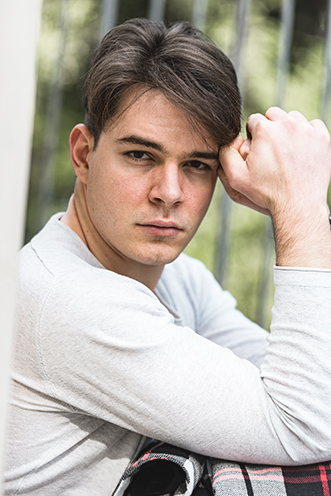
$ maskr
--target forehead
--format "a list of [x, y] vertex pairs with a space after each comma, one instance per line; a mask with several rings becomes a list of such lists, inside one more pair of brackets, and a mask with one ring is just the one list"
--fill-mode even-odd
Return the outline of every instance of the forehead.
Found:
[[147, 138], [161, 140], [169, 140], [175, 142], [179, 145], [187, 146], [191, 141], [191, 146], [201, 149], [218, 150], [218, 145], [212, 137], [196, 122], [191, 119], [177, 106], [168, 100], [167, 98], [160, 90], [148, 89], [140, 88], [131, 89], [124, 97], [119, 111], [106, 130], [119, 137], [129, 134], [136, 134], [143, 135]]

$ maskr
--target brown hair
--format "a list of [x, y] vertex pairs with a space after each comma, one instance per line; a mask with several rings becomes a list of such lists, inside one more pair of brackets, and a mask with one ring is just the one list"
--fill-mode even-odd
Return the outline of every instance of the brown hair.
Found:
[[187, 22], [177, 23], [168, 28], [161, 22], [153, 22], [146, 19], [131, 19], [116, 27], [106, 34], [96, 52], [84, 86], [85, 123], [93, 135], [97, 144], [100, 134], [119, 111], [125, 93], [134, 85], [142, 85], [147, 89], [156, 89], [161, 91], [170, 102], [174, 104], [184, 112], [192, 123], [206, 130], [220, 146], [233, 140], [240, 131], [241, 111], [241, 101], [235, 72], [232, 64], [228, 57], [207, 39], [203, 33]]

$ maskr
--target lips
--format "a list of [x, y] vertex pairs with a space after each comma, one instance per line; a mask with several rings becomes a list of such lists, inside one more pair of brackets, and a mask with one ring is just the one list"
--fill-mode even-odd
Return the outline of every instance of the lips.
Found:
[[161, 221], [155, 221], [147, 222], [140, 225], [153, 226], [163, 228], [174, 228], [180, 230], [182, 230], [181, 229], [178, 224], [175, 223], [171, 221], [165, 221], [159, 220]]
[[173, 237], [178, 235], [183, 229], [177, 224], [171, 221], [164, 221], [158, 220], [156, 221], [152, 221], [142, 224], [138, 224], [144, 231], [146, 233], [150, 235], [159, 236], [166, 236]]

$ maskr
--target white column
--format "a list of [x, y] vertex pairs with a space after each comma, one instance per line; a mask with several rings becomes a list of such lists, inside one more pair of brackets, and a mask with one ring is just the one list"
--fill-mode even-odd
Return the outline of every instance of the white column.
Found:
[[[0, 210], [1, 214], [0, 255], [0, 378], [1, 390], [0, 413], [0, 462], [3, 466], [9, 378], [9, 372], [13, 343], [13, 323], [16, 285], [17, 253], [21, 245], [23, 238], [29, 169], [35, 98], [37, 47], [42, 6], [42, 0], [0, 0], [0, 59], [1, 67], [0, 90], [0, 106], [1, 110], [0, 127], [0, 147], [1, 151], [0, 168]], [[0, 495], [4, 492], [0, 488]]]

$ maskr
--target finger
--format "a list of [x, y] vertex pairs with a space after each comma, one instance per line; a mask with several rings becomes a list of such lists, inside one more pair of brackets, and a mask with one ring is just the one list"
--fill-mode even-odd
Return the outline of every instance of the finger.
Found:
[[329, 138], [330, 136], [330, 135], [327, 127], [323, 121], [319, 119], [314, 119], [309, 122], [311, 126], [323, 133], [325, 133]]
[[296, 120], [304, 123], [308, 123], [308, 121], [304, 115], [297, 111], [290, 111], [288, 114], [288, 116], [292, 117]]
[[246, 129], [247, 139], [252, 140], [252, 134], [253, 130], [257, 124], [266, 121], [267, 123], [267, 120], [263, 115], [259, 113], [254, 113], [256, 114], [251, 114], [248, 118], [246, 125]]
[[270, 123], [270, 121], [279, 121], [284, 119], [287, 117], [287, 113], [282, 109], [278, 107], [271, 107], [266, 111], [265, 115], [258, 113], [253, 114], [248, 118], [246, 127], [248, 134], [248, 138], [251, 139], [254, 137], [254, 133], [259, 129], [263, 134]]
[[232, 177], [232, 171], [241, 170], [245, 162], [242, 157], [240, 153], [240, 149], [244, 142], [243, 136], [237, 136], [233, 141], [228, 144], [221, 147], [219, 153], [219, 161], [226, 174], [228, 175], [228, 179]]
[[245, 161], [248, 155], [250, 148], [251, 143], [251, 139], [246, 139], [241, 146], [239, 150], [239, 152], [243, 160]]
[[224, 171], [220, 168], [218, 172], [219, 177], [226, 192], [231, 199], [236, 203], [245, 206], [261, 213], [265, 215], [270, 215], [270, 211], [256, 204], [250, 200], [243, 194], [235, 190], [230, 186]]
[[238, 156], [242, 161], [239, 151], [244, 142], [244, 138], [242, 136], [238, 135], [234, 140], [227, 144], [222, 146], [219, 151], [219, 160], [221, 163], [229, 157], [233, 159], [238, 159]]
[[273, 106], [275, 107], [271, 107], [265, 112], [265, 116], [268, 120], [275, 121], [276, 121], [284, 119], [287, 115], [287, 114], [284, 110], [279, 107]]
[[227, 145], [226, 146], [230, 147], [238, 151], [242, 145], [244, 141], [244, 138], [240, 135], [238, 135], [234, 140]]
[[252, 139], [252, 136], [250, 130], [249, 132], [248, 123], [247, 121], [246, 126], [246, 131], [247, 139], [250, 140]]

